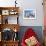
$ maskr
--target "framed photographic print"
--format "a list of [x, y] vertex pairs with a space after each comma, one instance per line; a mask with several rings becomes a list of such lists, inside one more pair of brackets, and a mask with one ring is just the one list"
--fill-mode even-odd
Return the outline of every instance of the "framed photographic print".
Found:
[[9, 15], [9, 10], [2, 10], [2, 15]]
[[23, 18], [26, 19], [36, 19], [36, 10], [34, 9], [24, 9], [23, 14]]

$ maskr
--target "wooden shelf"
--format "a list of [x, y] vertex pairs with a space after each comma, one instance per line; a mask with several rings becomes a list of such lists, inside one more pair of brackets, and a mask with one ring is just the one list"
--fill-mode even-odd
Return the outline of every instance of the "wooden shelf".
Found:
[[[5, 19], [5, 17], [10, 16], [17, 16], [17, 25], [18, 23], [19, 14], [18, 16], [19, 12], [19, 7], [0, 7], [0, 11], [1, 19], [1, 23], [3, 24], [3, 17]], [[8, 23], [8, 19], [7, 18], [7, 23]], [[9, 12], [13, 12], [13, 14], [11, 13]], [[15, 11], [16, 13], [17, 14], [14, 13]], [[5, 20], [4, 23], [5, 22], [6, 22]], [[7, 12], [7, 10], [8, 10], [8, 11]], [[3, 12], [2, 13], [2, 11], [3, 11]]]
[[1, 27], [1, 31], [6, 28], [9, 28], [13, 30], [13, 32], [15, 28], [18, 32], [20, 28], [19, 24], [1, 24], [0, 27]]
[[[16, 29], [16, 31], [18, 33], [19, 30], [20, 28], [19, 24], [18, 24], [18, 19], [19, 17], [18, 14], [19, 14], [19, 7], [0, 7], [0, 16], [1, 16], [0, 32], [3, 33], [3, 31], [4, 29], [8, 28], [8, 29], [12, 29], [10, 30], [11, 31], [11, 30], [14, 31], [15, 34], [15, 29]], [[18, 41], [13, 41], [13, 40], [5, 41], [2, 39], [3, 37], [1, 37], [0, 46], [18, 46]], [[7, 16], [14, 16], [14, 17], [17, 16], [17, 24], [8, 24], [8, 21], [7, 21], [8, 19], [5, 20], [5, 17], [7, 18]], [[14, 14], [10, 13], [10, 12], [13, 12]], [[17, 13], [15, 14], [16, 11]], [[2, 12], [4, 10], [4, 12]], [[15, 36], [13, 37], [14, 38]], [[2, 36], [2, 34], [1, 35]], [[6, 10], [6, 11], [5, 10]], [[7, 10], [8, 10], [8, 11]], [[5, 20], [5, 21], [4, 20]], [[4, 21], [4, 22], [3, 21]], [[17, 35], [17, 34], [16, 34]], [[16, 37], [17, 37], [17, 36]], [[15, 40], [16, 40], [16, 39]]]
[[19, 42], [19, 40], [14, 41], [10, 40], [11, 41], [2, 41], [6, 43], [11, 42], [9, 43], [15, 42]]
[[19, 41], [4, 41], [6, 42], [3, 41], [2, 43], [2, 40], [0, 45], [5, 46], [18, 46]]
[[0, 7], [1, 10], [10, 9], [14, 9], [18, 10], [19, 7]]

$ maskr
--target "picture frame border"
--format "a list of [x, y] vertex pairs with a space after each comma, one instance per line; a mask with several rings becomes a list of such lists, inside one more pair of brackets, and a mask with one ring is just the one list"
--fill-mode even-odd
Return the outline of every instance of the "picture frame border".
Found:
[[[36, 19], [36, 9], [24, 9], [23, 12], [23, 19]], [[25, 18], [24, 15], [24, 11], [26, 10], [34, 10], [35, 12], [35, 17], [33, 18]]]

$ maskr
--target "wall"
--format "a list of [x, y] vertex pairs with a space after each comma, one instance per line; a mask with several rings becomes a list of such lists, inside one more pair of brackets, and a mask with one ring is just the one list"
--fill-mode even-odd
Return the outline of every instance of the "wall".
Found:
[[[20, 7], [20, 11], [19, 24], [22, 26], [43, 26], [43, 9], [42, 2], [44, 1], [40, 0], [17, 0], [18, 4], [16, 5]], [[29, 9], [27, 8], [32, 9], [36, 9], [36, 19], [34, 20], [29, 19], [31, 20], [24, 20], [23, 17], [23, 10], [25, 9]], [[8, 6], [8, 7], [11, 6], [15, 6], [15, 5], [14, 1], [16, 0], [12, 1], [14, 0], [8, 0], [10, 1], [6, 0], [0, 0], [0, 6], [4, 7], [5, 5], [5, 7]]]
[[[43, 18], [44, 16], [43, 16], [43, 6], [42, 5], [43, 0], [17, 0], [18, 4], [17, 6], [19, 6], [20, 7], [20, 14], [19, 15], [21, 16], [19, 17], [19, 23], [21, 26], [36, 26], [36, 27], [32, 27], [35, 31], [37, 34], [39, 38], [41, 43], [43, 41], [43, 34], [42, 35], [43, 31], [41, 26], [43, 26]], [[24, 9], [28, 9], [29, 8], [29, 9], [36, 9], [36, 19], [35, 20], [32, 20], [33, 19], [25, 20], [25, 19], [23, 19], [23, 11]], [[10, 6], [12, 7], [15, 6], [15, 3], [14, 2], [15, 0], [0, 0], [0, 7], [4, 7], [5, 6], [5, 7], [10, 7]], [[22, 36], [25, 31], [25, 29], [27, 29], [27, 27], [21, 27], [21, 29], [20, 29], [20, 34], [19, 35], [20, 35], [20, 39], [22, 38]], [[9, 22], [10, 22], [12, 17], [9, 17], [9, 20], [10, 20]], [[14, 20], [14, 19], [13, 19]], [[14, 21], [13, 21], [14, 22]]]
[[34, 8], [32, 9], [36, 9], [36, 19], [34, 20], [24, 20], [22, 16], [22, 15], [21, 13], [20, 22], [23, 27], [23, 25], [26, 26], [24, 25], [29, 26], [43, 26], [43, 11], [42, 0], [27, 0], [29, 1], [25, 0], [24, 0], [22, 4], [21, 4], [23, 9], [29, 9], [27, 8], [31, 9]]
[[19, 33], [19, 38], [21, 43], [22, 37], [23, 39], [24, 34], [27, 30], [28, 28], [32, 28], [37, 35], [38, 38], [41, 43], [43, 43], [43, 37], [42, 30], [42, 26], [21, 26]]

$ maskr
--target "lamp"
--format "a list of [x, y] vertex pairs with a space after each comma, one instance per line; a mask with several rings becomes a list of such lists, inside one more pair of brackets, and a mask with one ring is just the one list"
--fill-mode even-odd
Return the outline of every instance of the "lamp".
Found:
[[15, 8], [17, 3], [16, 1], [18, 0], [15, 0]]
[[18, 33], [16, 27], [14, 30], [14, 34], [13, 38], [14, 42], [16, 40], [18, 40]]
[[17, 32], [16, 28], [15, 27], [14, 32]]

